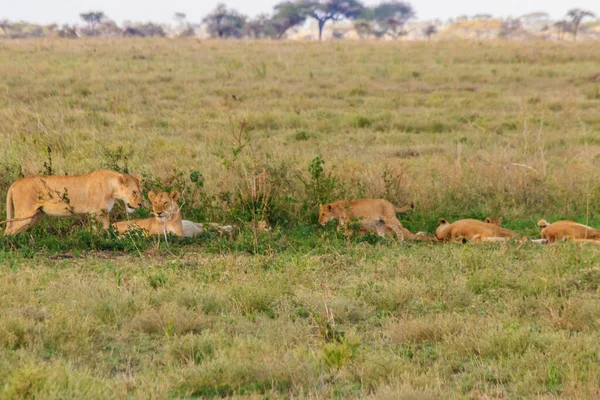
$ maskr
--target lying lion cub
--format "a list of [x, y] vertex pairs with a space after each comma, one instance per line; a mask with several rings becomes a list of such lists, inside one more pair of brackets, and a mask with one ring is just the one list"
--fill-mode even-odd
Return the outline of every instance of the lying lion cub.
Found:
[[542, 228], [541, 233], [541, 237], [551, 243], [553, 243], [558, 240], [571, 239], [577, 242], [589, 241], [594, 242], [600, 239], [600, 231], [585, 225], [568, 220], [558, 221], [551, 224], [542, 219], [537, 224]]
[[321, 206], [319, 214], [319, 224], [324, 225], [333, 219], [337, 220], [340, 226], [344, 226], [356, 219], [362, 224], [362, 229], [367, 230], [374, 230], [382, 237], [386, 231], [393, 231], [399, 240], [404, 240], [404, 234], [401, 223], [396, 217], [396, 213], [402, 213], [414, 207], [412, 203], [402, 208], [398, 208], [386, 200], [380, 199], [362, 199], [350, 201], [343, 200]]
[[5, 235], [13, 235], [24, 231], [38, 224], [44, 214], [56, 217], [69, 217], [83, 214], [94, 215], [106, 230], [110, 225], [108, 214], [112, 209], [116, 200], [122, 200], [126, 205], [127, 211], [131, 213], [141, 206], [142, 200], [142, 190], [140, 186], [140, 177], [106, 170], [98, 170], [88, 174], [75, 176], [39, 176], [23, 178], [13, 183], [8, 190], [6, 203], [7, 215], [7, 223]]
[[152, 191], [148, 193], [148, 198], [152, 203], [152, 207], [155, 217], [128, 221], [122, 221], [112, 224], [120, 234], [124, 233], [131, 227], [144, 229], [151, 235], [173, 233], [180, 237], [184, 236], [181, 214], [177, 201], [180, 195], [176, 190], [170, 193], [162, 192], [156, 194]]
[[503, 219], [502, 217], [498, 218], [488, 217], [484, 220], [485, 223], [501, 226]]
[[210, 223], [197, 223], [192, 221], [186, 220], [182, 220], [183, 230], [183, 237], [194, 237], [202, 234], [206, 230], [210, 228], [215, 230], [222, 236], [225, 234], [232, 235], [234, 230], [234, 226], [228, 225], [222, 226], [216, 223], [208, 222]]
[[465, 239], [471, 241], [504, 241], [518, 236], [515, 232], [502, 228], [495, 224], [472, 219], [465, 219], [449, 223], [444, 218], [440, 218], [439, 222], [440, 224], [436, 230], [435, 235], [438, 240], [443, 241], [461, 241]]

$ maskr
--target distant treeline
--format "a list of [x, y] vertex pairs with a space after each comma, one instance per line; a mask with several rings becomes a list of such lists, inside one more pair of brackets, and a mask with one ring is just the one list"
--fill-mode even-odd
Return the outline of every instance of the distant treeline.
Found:
[[410, 3], [402, 1], [384, 1], [374, 6], [366, 6], [359, 0], [290, 0], [277, 3], [270, 14], [263, 14], [250, 18], [223, 4], [219, 5], [199, 22], [188, 21], [186, 14], [182, 12], [174, 13], [174, 24], [140, 23], [127, 22], [119, 26], [101, 11], [92, 11], [79, 14], [85, 25], [39, 25], [20, 22], [0, 21], [0, 38], [20, 38], [54, 36], [70, 38], [85, 37], [115, 37], [126, 36], [149, 37], [185, 37], [196, 36], [218, 38], [282, 39], [291, 37], [290, 32], [294, 32], [297, 38], [299, 29], [305, 26], [307, 21], [314, 21], [314, 33], [306, 33], [302, 38], [323, 38], [323, 33], [330, 22], [344, 21], [342, 29], [338, 23], [331, 31], [329, 37], [341, 39], [351, 37], [361, 38], [394, 39], [404, 38], [417, 39], [429, 39], [449, 30], [461, 37], [472, 37], [478, 39], [494, 38], [525, 38], [536, 37], [560, 39], [571, 38], [575, 40], [582, 31], [592, 37], [600, 36], [600, 22], [590, 22], [596, 17], [593, 12], [576, 8], [569, 11], [563, 20], [552, 21], [546, 13], [541, 12], [531, 13], [517, 18], [495, 19], [492, 15], [478, 14], [471, 17], [462, 16], [446, 21], [439, 20], [426, 22], [416, 20], [416, 11]]

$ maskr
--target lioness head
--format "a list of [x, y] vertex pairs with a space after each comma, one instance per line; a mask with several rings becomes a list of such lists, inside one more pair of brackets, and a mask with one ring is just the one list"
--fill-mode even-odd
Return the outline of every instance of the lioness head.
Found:
[[439, 225], [435, 232], [435, 238], [438, 240], [444, 240], [446, 236], [445, 233], [446, 229], [449, 227], [450, 223], [443, 218], [439, 218]]
[[319, 224], [323, 225], [327, 224], [331, 220], [336, 218], [334, 214], [332, 205], [330, 204], [326, 204], [328, 205], [322, 205], [320, 209], [319, 216]]
[[541, 228], [543, 229], [547, 227], [549, 224], [546, 220], [542, 219], [538, 221], [537, 225]]
[[495, 225], [500, 226], [503, 220], [503, 218], [502, 217], [498, 218], [487, 217], [485, 220], [485, 223], [491, 224]]
[[140, 185], [141, 180], [140, 176], [134, 176], [126, 174], [121, 174], [118, 179], [119, 183], [118, 196], [119, 199], [125, 202], [126, 208], [129, 213], [132, 213], [138, 208], [142, 205], [142, 191]]
[[172, 191], [171, 193], [161, 192], [157, 194], [151, 191], [148, 193], [148, 197], [152, 204], [152, 208], [154, 213], [156, 217], [159, 221], [164, 222], [172, 218], [173, 214], [179, 210], [177, 203], [180, 194], [176, 191]]

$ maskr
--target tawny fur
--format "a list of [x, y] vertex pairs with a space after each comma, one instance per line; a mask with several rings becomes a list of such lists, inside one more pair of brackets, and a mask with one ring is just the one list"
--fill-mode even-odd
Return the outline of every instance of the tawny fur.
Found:
[[93, 215], [96, 219], [105, 229], [109, 227], [109, 213], [112, 209], [116, 200], [120, 200], [125, 203], [128, 212], [133, 212], [142, 204], [142, 191], [140, 185], [140, 178], [107, 170], [98, 170], [88, 174], [75, 176], [39, 176], [22, 178], [11, 185], [7, 194], [7, 223], [5, 235], [12, 235], [20, 233], [38, 224], [44, 214], [51, 216], [64, 218], [76, 215]]
[[503, 219], [502, 217], [498, 218], [488, 217], [483, 221], [486, 223], [492, 224], [494, 225], [501, 226]]
[[551, 243], [565, 239], [571, 239], [577, 241], [582, 241], [586, 242], [600, 240], [600, 231], [585, 225], [569, 220], [558, 221], [551, 224], [542, 219], [538, 223], [541, 229], [541, 237]]
[[332, 220], [337, 220], [340, 226], [344, 226], [354, 221], [363, 224], [361, 229], [365, 231], [369, 230], [375, 231], [380, 235], [385, 235], [385, 232], [393, 231], [399, 240], [404, 240], [406, 236], [414, 235], [404, 229], [399, 221], [396, 217], [396, 213], [406, 212], [415, 206], [411, 203], [399, 209], [385, 199], [361, 199], [351, 201], [343, 200], [321, 206], [319, 214], [319, 223], [323, 225]]
[[494, 224], [472, 219], [466, 219], [457, 221], [450, 223], [440, 217], [440, 224], [436, 230], [435, 237], [441, 241], [450, 241], [459, 242], [463, 240], [476, 241], [503, 241], [518, 236], [515, 232], [502, 228]]
[[216, 223], [197, 223], [192, 221], [186, 220], [182, 220], [183, 230], [183, 237], [193, 237], [197, 236], [201, 234], [206, 230], [210, 228], [216, 230], [221, 236], [225, 234], [232, 235], [235, 228], [231, 225], [225, 225], [223, 226]]
[[176, 191], [170, 193], [162, 192], [156, 194], [153, 192], [148, 192], [148, 197], [152, 204], [152, 208], [155, 216], [152, 218], [141, 219], [126, 221], [122, 221], [112, 224], [121, 235], [126, 232], [131, 228], [140, 228], [146, 231], [148, 235], [162, 235], [166, 233], [172, 233], [180, 237], [184, 236], [181, 214], [177, 201], [180, 194]]

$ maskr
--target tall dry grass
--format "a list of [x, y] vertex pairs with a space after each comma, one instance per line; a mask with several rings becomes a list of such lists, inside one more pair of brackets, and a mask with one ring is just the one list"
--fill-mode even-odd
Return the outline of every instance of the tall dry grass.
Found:
[[[3, 42], [0, 52], [0, 163], [4, 165], [3, 188], [19, 173], [33, 174], [41, 172], [48, 145], [52, 147], [55, 173], [81, 173], [106, 165], [107, 154], [113, 154], [121, 147], [131, 154], [127, 162], [134, 171], [165, 180], [180, 173], [187, 182], [190, 167], [204, 176], [203, 194], [214, 197], [212, 208], [201, 213], [223, 220], [231, 217], [231, 205], [221, 200], [241, 196], [252, 168], [273, 170], [273, 195], [297, 200], [287, 219], [293, 222], [304, 220], [308, 211], [301, 208], [308, 194], [297, 175], [309, 176], [306, 169], [316, 155], [325, 161], [325, 169], [341, 181], [335, 197], [385, 197], [399, 205], [413, 199], [417, 205], [415, 228], [432, 230], [438, 217], [502, 215], [513, 228], [524, 229], [538, 218], [568, 217], [598, 223], [599, 196], [597, 190], [600, 121], [596, 112], [600, 99], [597, 68], [598, 50], [593, 44], [491, 42], [382, 43], [340, 42], [317, 43], [138, 40], [124, 40], [72, 41], [52, 40]], [[231, 152], [240, 146], [235, 136], [243, 123], [244, 146], [236, 156]]]

